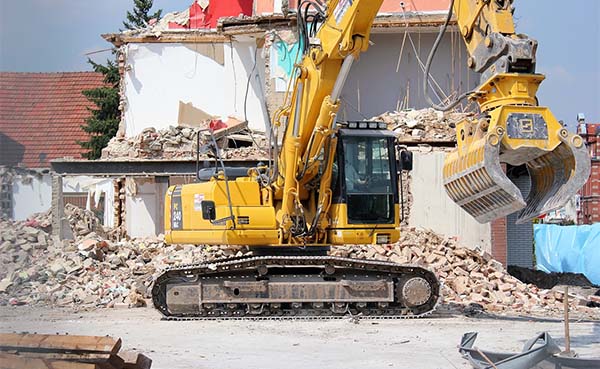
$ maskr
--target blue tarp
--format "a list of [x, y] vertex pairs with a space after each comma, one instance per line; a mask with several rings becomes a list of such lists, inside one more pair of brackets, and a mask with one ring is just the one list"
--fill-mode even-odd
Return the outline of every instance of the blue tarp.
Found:
[[534, 224], [535, 253], [536, 257], [536, 268], [547, 273], [554, 272], [568, 272], [584, 274], [593, 284], [600, 285], [600, 223], [590, 225], [566, 226], [539, 224]]

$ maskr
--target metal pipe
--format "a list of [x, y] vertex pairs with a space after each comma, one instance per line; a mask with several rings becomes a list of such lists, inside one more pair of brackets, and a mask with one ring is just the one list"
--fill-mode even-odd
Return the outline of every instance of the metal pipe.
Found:
[[297, 86], [297, 91], [295, 105], [294, 116], [293, 135], [296, 139], [297, 138], [299, 133], [299, 126], [300, 112], [302, 100], [303, 88], [303, 83], [300, 79]]
[[401, 202], [400, 200], [401, 206], [401, 222], [404, 222], [404, 201], [403, 182], [403, 172], [401, 169], [399, 173], [400, 187], [400, 194]]
[[352, 53], [344, 58], [340, 71], [336, 79], [331, 95], [331, 102], [334, 103], [336, 102], [341, 94], [341, 92], [345, 83], [353, 62], [355, 58]]
[[565, 286], [564, 297], [563, 301], [564, 303], [564, 319], [565, 341], [565, 353], [569, 354], [571, 352], [570, 347], [570, 340], [569, 317], [569, 303], [568, 286]]
[[199, 172], [200, 150], [200, 135], [201, 131], [199, 129], [196, 133], [196, 182], [200, 182]]

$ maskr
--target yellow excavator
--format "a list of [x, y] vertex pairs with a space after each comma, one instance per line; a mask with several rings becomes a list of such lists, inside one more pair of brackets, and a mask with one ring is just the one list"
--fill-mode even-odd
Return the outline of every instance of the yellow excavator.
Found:
[[[360, 53], [367, 51], [372, 24], [383, 0], [301, 0], [296, 14], [302, 60], [295, 66], [286, 100], [274, 115], [271, 134], [283, 130], [281, 145], [272, 139], [272, 161], [269, 165], [243, 169], [225, 167], [217, 154], [216, 167], [200, 170], [197, 183], [169, 187], [166, 197], [165, 216], [165, 241], [206, 245], [248, 245], [254, 255], [170, 268], [156, 278], [152, 292], [155, 307], [167, 318], [302, 316], [342, 316], [348, 314], [415, 318], [432, 312], [440, 296], [440, 285], [432, 271], [413, 265], [327, 256], [330, 245], [395, 243], [399, 239], [400, 213], [398, 173], [412, 168], [412, 156], [407, 151], [397, 152], [395, 135], [382, 122], [360, 121], [340, 122], [337, 118], [342, 87]], [[515, 33], [511, 0], [451, 0], [447, 19], [435, 42], [426, 65], [425, 92], [428, 87], [429, 65], [454, 13], [469, 53], [468, 67], [481, 74], [481, 85], [446, 106], [431, 105], [444, 111], [453, 108], [463, 97], [475, 100], [480, 108], [479, 121], [463, 121], [457, 125], [457, 149], [448, 155], [444, 167], [444, 185], [450, 197], [478, 221], [487, 222], [520, 210], [520, 222], [560, 207], [586, 182], [591, 164], [582, 139], [563, 128], [547, 108], [538, 106], [535, 94], [544, 77], [535, 73], [536, 41]], [[527, 165], [533, 186], [526, 200], [505, 174], [505, 165]]]

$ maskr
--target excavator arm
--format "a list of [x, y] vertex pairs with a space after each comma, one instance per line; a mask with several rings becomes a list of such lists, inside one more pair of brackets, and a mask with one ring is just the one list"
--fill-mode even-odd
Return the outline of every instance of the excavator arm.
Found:
[[[332, 169], [337, 139], [336, 115], [340, 105], [339, 97], [352, 63], [360, 53], [367, 50], [371, 27], [383, 0], [331, 0], [322, 8], [315, 2], [300, 2], [298, 9], [298, 20], [300, 28], [311, 4], [323, 21], [315, 34], [300, 39], [304, 52], [302, 60], [295, 70], [296, 77], [289, 105], [276, 115], [275, 126], [286, 126], [278, 167], [281, 171], [275, 184], [275, 199], [281, 199], [281, 207], [276, 215], [281, 228], [281, 243], [306, 243], [323, 242], [327, 225], [327, 214], [331, 201], [331, 188]], [[311, 196], [316, 196], [315, 210], [304, 209], [303, 200]], [[307, 225], [306, 213], [311, 213], [312, 221]], [[310, 186], [317, 176], [317, 184]], [[308, 191], [316, 186], [319, 191]]]
[[[512, 0], [451, 0], [449, 17], [453, 11], [469, 54], [468, 67], [481, 75], [480, 86], [468, 96], [480, 106], [481, 115], [477, 122], [463, 121], [457, 125], [457, 150], [447, 156], [444, 166], [444, 187], [453, 201], [482, 223], [519, 211], [518, 223], [526, 221], [562, 207], [585, 184], [590, 172], [590, 159], [582, 138], [564, 129], [547, 107], [539, 106], [536, 93], [545, 76], [535, 73], [537, 42], [525, 35], [517, 34], [514, 27]], [[506, 165], [515, 166], [525, 165], [531, 178], [531, 188], [526, 198], [506, 175]]]

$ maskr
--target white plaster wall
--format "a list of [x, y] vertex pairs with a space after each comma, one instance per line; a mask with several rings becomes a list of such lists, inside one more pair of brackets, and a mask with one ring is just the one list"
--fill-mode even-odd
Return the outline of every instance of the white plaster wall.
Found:
[[[255, 42], [233, 42], [233, 51], [228, 43], [224, 45], [224, 64], [200, 53], [197, 44], [168, 43], [128, 44], [126, 49], [125, 98], [125, 109], [124, 113], [126, 136], [131, 137], [140, 133], [144, 128], [153, 127], [159, 130], [178, 123], [179, 101], [191, 103], [196, 107], [210, 114], [226, 118], [229, 114], [243, 119], [243, 103], [248, 76], [252, 70]], [[263, 130], [266, 115], [261, 98], [262, 94], [256, 77], [251, 77], [251, 89], [248, 95], [247, 111], [249, 124], [252, 129]], [[264, 71], [264, 62], [259, 52], [257, 65], [254, 71]]]
[[90, 187], [94, 186], [98, 182], [105, 180], [104, 178], [97, 178], [90, 176], [64, 176], [63, 179], [63, 192], [76, 192], [87, 193]]
[[[371, 44], [367, 52], [360, 55], [359, 59], [354, 63], [341, 95], [343, 102], [340, 111], [340, 120], [370, 118], [387, 111], [398, 110], [408, 95], [406, 107], [419, 109], [429, 107], [423, 93], [422, 85], [424, 74], [416, 55], [425, 63], [437, 33], [413, 31], [408, 35], [403, 46], [404, 32], [400, 31], [396, 33], [371, 35]], [[467, 53], [462, 40], [455, 33], [447, 32], [437, 51], [431, 69], [431, 75], [446, 94], [455, 91], [464, 92], [477, 86], [479, 79], [478, 75], [469, 71], [466, 65]], [[434, 90], [430, 88], [430, 94], [435, 102], [440, 102], [435, 97]], [[413, 42], [417, 53], [412, 47]]]
[[[127, 233], [130, 237], [153, 237], [164, 231], [163, 221], [164, 217], [163, 212], [164, 197], [169, 183], [163, 183], [155, 182], [153, 178], [132, 179], [127, 177], [126, 192], [126, 217], [125, 221]], [[134, 187], [128, 182], [135, 181]]]
[[16, 178], [13, 182], [13, 219], [17, 221], [27, 220], [33, 214], [46, 211], [50, 209], [52, 197], [52, 178], [50, 174], [44, 174], [40, 176], [30, 176], [23, 178]]
[[[229, 79], [225, 85], [225, 99], [230, 105], [230, 113], [242, 120], [247, 119], [249, 123], [249, 127], [255, 130], [265, 131], [270, 124], [267, 113], [265, 103], [264, 87], [265, 73], [265, 61], [259, 48], [257, 52], [256, 42], [254, 38], [246, 37], [236, 39], [236, 42], [224, 45], [225, 65], [225, 74]], [[248, 92], [246, 99], [246, 88]]]
[[410, 226], [427, 228], [444, 235], [452, 237], [456, 236], [459, 242], [464, 245], [470, 247], [478, 246], [491, 253], [491, 229], [489, 224], [481, 224], [450, 200], [443, 187], [442, 171], [445, 153], [441, 152], [422, 153], [416, 152], [414, 156], [414, 166], [411, 177], [410, 188], [413, 199], [409, 221]]

